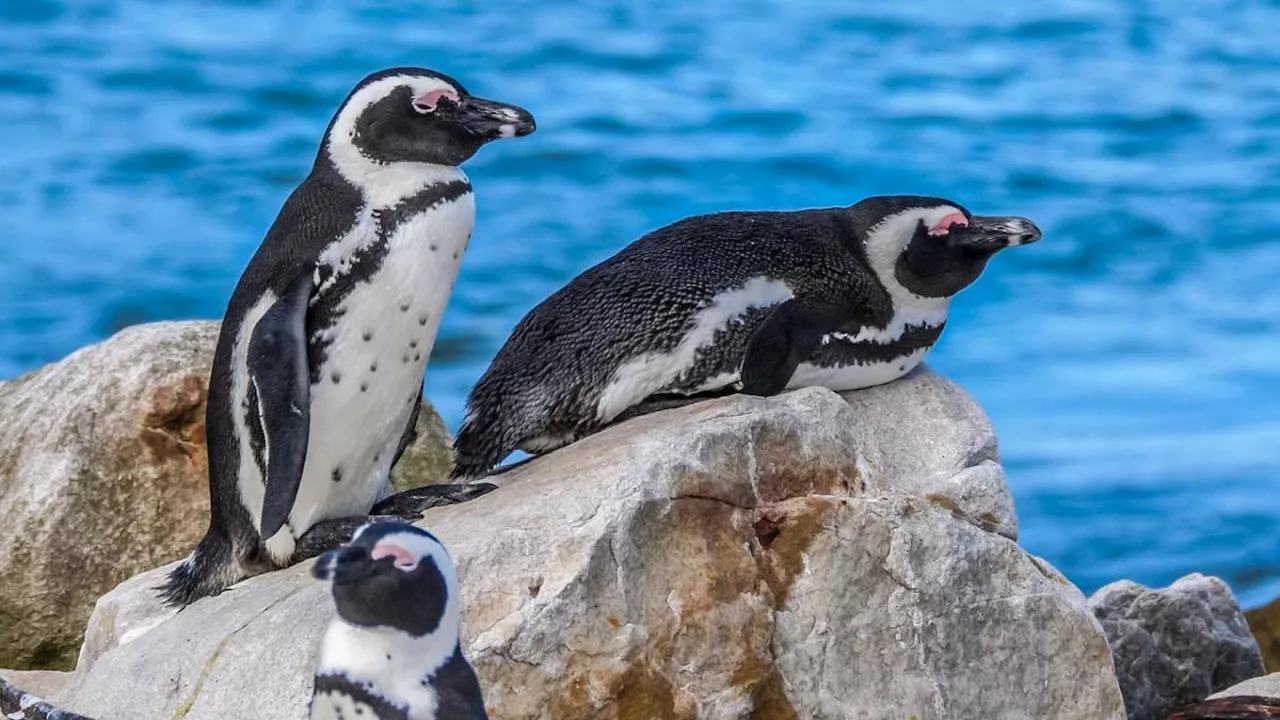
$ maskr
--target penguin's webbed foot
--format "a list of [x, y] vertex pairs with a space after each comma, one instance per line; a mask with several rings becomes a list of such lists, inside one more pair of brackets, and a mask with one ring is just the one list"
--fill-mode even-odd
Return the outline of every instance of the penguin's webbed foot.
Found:
[[376, 515], [359, 515], [326, 520], [315, 524], [296, 540], [292, 561], [296, 563], [314, 557], [347, 544], [358, 529], [368, 523], [380, 521], [400, 521], [401, 517]]
[[388, 497], [375, 504], [371, 511], [375, 514], [393, 515], [408, 521], [420, 519], [424, 511], [433, 507], [470, 501], [497, 489], [497, 485], [490, 483], [429, 485], [404, 491]]

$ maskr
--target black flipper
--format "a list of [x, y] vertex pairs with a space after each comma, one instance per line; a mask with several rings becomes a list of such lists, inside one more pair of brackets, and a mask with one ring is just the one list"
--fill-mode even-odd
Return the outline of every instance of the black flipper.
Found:
[[764, 396], [774, 395], [784, 390], [798, 366], [816, 350], [825, 334], [836, 328], [848, 325], [849, 319], [844, 313], [793, 299], [779, 305], [753, 334], [748, 343], [740, 374], [743, 393]]
[[252, 391], [256, 391], [266, 443], [267, 468], [260, 534], [264, 540], [276, 534], [287, 520], [297, 494], [306, 457], [309, 432], [310, 382], [307, 351], [306, 316], [313, 285], [312, 276], [308, 274], [299, 280], [266, 311], [253, 330], [249, 345], [247, 361]]
[[411, 489], [386, 497], [373, 506], [371, 513], [379, 515], [394, 515], [409, 521], [419, 519], [423, 511], [433, 507], [470, 501], [497, 489], [493, 483], [475, 483], [473, 484], [450, 484], [430, 485]]

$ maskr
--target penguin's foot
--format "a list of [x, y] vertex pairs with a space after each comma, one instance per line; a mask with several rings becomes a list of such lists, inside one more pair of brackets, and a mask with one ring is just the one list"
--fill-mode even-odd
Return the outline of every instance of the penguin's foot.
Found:
[[498, 488], [493, 483], [475, 483], [473, 484], [455, 484], [431, 485], [404, 491], [390, 496], [375, 504], [371, 511], [375, 514], [395, 515], [404, 520], [413, 521], [421, 518], [424, 511], [430, 508], [442, 505], [462, 503], [480, 497]]
[[347, 544], [358, 529], [367, 523], [381, 521], [398, 521], [402, 518], [392, 515], [359, 515], [325, 520], [314, 525], [296, 540], [292, 561], [296, 563], [319, 555]]

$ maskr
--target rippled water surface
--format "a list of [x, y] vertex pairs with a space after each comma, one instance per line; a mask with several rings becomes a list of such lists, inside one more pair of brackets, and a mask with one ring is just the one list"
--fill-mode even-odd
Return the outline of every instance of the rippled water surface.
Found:
[[646, 4], [594, 0], [488, 3], [30, 0], [0, 3], [0, 214], [0, 377], [16, 376], [130, 324], [152, 320], [219, 316], [237, 276], [288, 193], [307, 171], [329, 115], [359, 76], [387, 65], [418, 64], [445, 70], [477, 93], [528, 106], [539, 119], [537, 135], [487, 147], [467, 166], [479, 198], [477, 228], [426, 379], [428, 394], [456, 427], [466, 392], [522, 314], [568, 279], [649, 229], [693, 213], [732, 208], [794, 208], [848, 204], [868, 194], [917, 193], [950, 196], [976, 211], [1032, 216], [1046, 232], [1041, 244], [1004, 254], [956, 301], [950, 327], [929, 362], [973, 392], [996, 423], [1028, 548], [1048, 558], [1088, 591], [1121, 576], [1161, 585], [1193, 569], [1224, 576], [1250, 605], [1280, 593], [1280, 319], [1280, 52], [1278, 3], [1246, 0], [1193, 8], [1185, 3], [1085, 0], [1001, 4], [944, 0], [904, 3], [713, 0]]

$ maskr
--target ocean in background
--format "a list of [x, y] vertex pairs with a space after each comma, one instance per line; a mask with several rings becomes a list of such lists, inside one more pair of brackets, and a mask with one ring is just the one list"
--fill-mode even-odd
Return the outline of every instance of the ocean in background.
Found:
[[14, 377], [137, 322], [220, 316], [236, 279], [287, 195], [308, 170], [328, 117], [358, 78], [382, 66], [425, 65], [455, 76], [473, 92], [526, 106], [538, 117], [538, 133], [484, 148], [466, 168], [477, 190], [478, 225], [429, 367], [426, 392], [456, 429], [466, 393], [522, 314], [573, 276], [647, 231], [690, 214], [727, 209], [783, 209], [845, 205], [869, 194], [934, 194], [953, 198], [979, 213], [1028, 215], [1045, 231], [1042, 243], [1002, 254], [955, 303], [947, 332], [928, 362], [976, 395], [996, 425], [1026, 548], [1050, 560], [1087, 592], [1118, 577], [1161, 586], [1192, 570], [1223, 576], [1248, 606], [1280, 595], [1280, 245], [1273, 236], [1280, 223], [1280, 7], [1274, 0], [1230, 0], [1209, 6], [1129, 0], [851, 2], [771, 0], [629, 3], [594, 0], [523, 2], [252, 2], [248, 0], [14, 0], [0, 3], [0, 213], [0, 377]]

